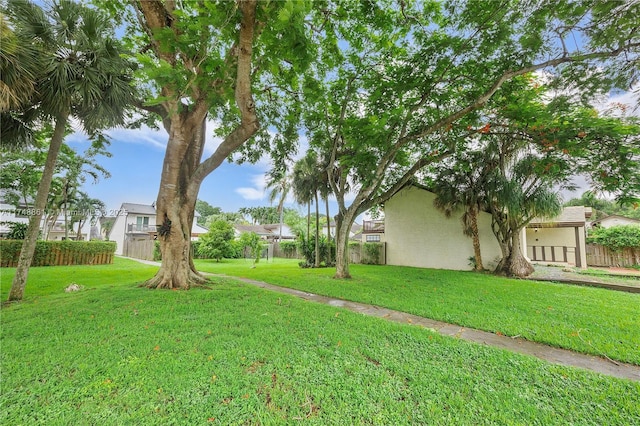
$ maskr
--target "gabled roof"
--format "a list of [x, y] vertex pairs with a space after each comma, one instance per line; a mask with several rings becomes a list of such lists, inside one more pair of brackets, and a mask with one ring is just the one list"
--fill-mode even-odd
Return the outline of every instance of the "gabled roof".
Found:
[[551, 218], [538, 218], [540, 217], [533, 218], [527, 226], [535, 228], [538, 227], [561, 227], [584, 226], [587, 218], [591, 216], [592, 210], [590, 207], [578, 206], [571, 206], [569, 207], [565, 207], [558, 216]]
[[139, 214], [156, 215], [156, 208], [152, 205], [141, 204], [131, 203], [122, 203], [121, 209], [126, 211], [127, 213]]
[[592, 221], [591, 224], [598, 224], [608, 219], [623, 219], [623, 220], [636, 223], [640, 223], [640, 219], [630, 218], [625, 216], [617, 215], [614, 214]]
[[191, 231], [193, 235], [194, 234], [199, 235], [204, 234], [208, 232], [208, 229], [201, 226], [197, 224], [195, 220], [193, 222]]
[[259, 235], [273, 235], [275, 234], [271, 231], [267, 229], [262, 225], [247, 225], [235, 224], [233, 225], [236, 230], [240, 232], [254, 232]]

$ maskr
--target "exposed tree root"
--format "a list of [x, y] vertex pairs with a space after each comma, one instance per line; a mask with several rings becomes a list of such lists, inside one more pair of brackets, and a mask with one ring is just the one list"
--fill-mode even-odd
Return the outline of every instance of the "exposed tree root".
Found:
[[208, 288], [211, 280], [196, 271], [190, 270], [180, 273], [176, 273], [172, 274], [168, 271], [161, 267], [156, 276], [141, 284], [141, 287], [146, 287], [152, 289], [188, 290], [188, 289], [197, 287]]

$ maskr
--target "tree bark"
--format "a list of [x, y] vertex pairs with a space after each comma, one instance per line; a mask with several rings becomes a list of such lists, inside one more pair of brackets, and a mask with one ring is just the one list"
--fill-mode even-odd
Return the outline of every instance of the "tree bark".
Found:
[[[238, 1], [238, 6], [242, 14], [237, 45], [233, 49], [237, 58], [235, 86], [235, 100], [241, 115], [239, 124], [224, 140], [210, 157], [200, 163], [204, 147], [207, 110], [209, 106], [207, 93], [197, 91], [194, 103], [188, 106], [182, 105], [180, 98], [174, 98], [163, 105], [165, 113], [159, 111], [169, 135], [156, 207], [156, 216], [160, 249], [163, 257], [160, 269], [155, 277], [144, 284], [150, 288], [188, 289], [194, 285], [204, 284], [209, 281], [196, 271], [191, 254], [191, 244], [190, 239], [196, 200], [202, 181], [239, 147], [255, 134], [260, 127], [255, 110], [255, 104], [251, 91], [251, 68], [253, 45], [256, 26], [256, 0]], [[166, 10], [157, 2], [138, 2], [138, 6], [152, 30], [166, 27]], [[170, 51], [162, 51], [156, 46], [157, 55], [171, 63], [174, 59]], [[163, 96], [171, 97], [179, 95], [169, 85], [162, 89]]]
[[521, 229], [513, 230], [511, 252], [508, 259], [506, 272], [510, 276], [521, 277], [525, 277], [534, 272], [533, 266], [527, 261], [522, 252], [520, 235], [521, 233]]
[[29, 219], [29, 223], [19, 258], [18, 264], [9, 295], [8, 300], [11, 301], [22, 300], [32, 260], [34, 254], [40, 226], [44, 212], [55, 168], [57, 157], [64, 139], [65, 130], [68, 118], [67, 112], [59, 114], [56, 118], [56, 124], [49, 148], [41, 180], [39, 184], [36, 199], [34, 205], [33, 214]]
[[180, 143], [189, 145], [181, 158], [174, 155], [165, 155], [161, 183], [156, 206], [156, 216], [157, 236], [162, 256], [162, 263], [160, 269], [156, 275], [145, 283], [148, 288], [176, 289], [188, 289], [194, 286], [205, 284], [208, 280], [198, 273], [193, 262], [191, 251], [191, 229], [194, 216], [196, 197], [190, 195], [188, 191], [192, 176], [199, 164], [204, 145], [206, 124], [204, 116], [199, 123], [181, 120], [172, 121], [168, 150]]
[[327, 220], [327, 258], [326, 263], [327, 261], [327, 266], [331, 265], [331, 257], [332, 259], [331, 250], [332, 250], [331, 243], [331, 233], [330, 229], [331, 221], [329, 208], [328, 195], [325, 199], [326, 214]]
[[470, 216], [472, 239], [473, 243], [475, 262], [474, 271], [483, 271], [484, 269], [482, 259], [480, 241], [478, 225], [477, 216], [478, 218], [478, 210], [474, 207], [469, 211]]
[[320, 243], [319, 239], [320, 237], [319, 233], [320, 229], [319, 218], [319, 212], [318, 195], [317, 190], [314, 195], [315, 197], [316, 220], [315, 239], [315, 267], [318, 268], [320, 267]]
[[356, 217], [355, 211], [350, 208], [348, 208], [345, 214], [339, 212], [336, 219], [336, 271], [334, 278], [343, 279], [347, 279], [351, 278], [349, 267], [349, 234]]

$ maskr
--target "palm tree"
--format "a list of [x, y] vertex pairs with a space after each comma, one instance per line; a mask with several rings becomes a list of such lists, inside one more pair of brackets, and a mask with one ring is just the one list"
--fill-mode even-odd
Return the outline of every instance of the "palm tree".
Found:
[[0, 11], [0, 59], [0, 130], [3, 149], [24, 147], [31, 144], [33, 140], [33, 133], [31, 128], [24, 122], [33, 117], [33, 111], [26, 110], [17, 115], [16, 111], [28, 105], [35, 91], [37, 76], [44, 64], [36, 46], [28, 35], [13, 30], [2, 11]]
[[444, 213], [446, 217], [450, 217], [462, 208], [462, 216], [463, 234], [472, 238], [474, 253], [474, 271], [480, 271], [484, 270], [481, 251], [478, 223], [478, 216], [485, 203], [485, 195], [484, 186], [486, 182], [486, 176], [490, 169], [489, 167], [481, 167], [477, 165], [482, 164], [483, 156], [482, 152], [472, 151], [467, 153], [461, 152], [455, 159], [455, 164], [445, 170], [440, 170], [433, 184], [433, 189], [436, 194], [433, 205]]
[[46, 11], [26, 0], [8, 0], [6, 14], [16, 33], [30, 40], [38, 48], [43, 65], [36, 76], [35, 94], [24, 108], [37, 110], [41, 120], [54, 122], [54, 128], [44, 169], [34, 205], [35, 214], [30, 218], [28, 231], [21, 252], [18, 265], [9, 296], [9, 301], [22, 299], [39, 229], [58, 155], [70, 117], [74, 117], [89, 135], [97, 135], [97, 130], [123, 123], [123, 111], [133, 97], [130, 81], [131, 64], [121, 55], [122, 51], [113, 37], [113, 31], [107, 18], [96, 10], [69, 0], [61, 0]]
[[273, 203], [277, 198], [278, 202], [277, 210], [279, 215], [279, 241], [282, 241], [282, 232], [284, 216], [284, 203], [291, 188], [291, 177], [285, 173], [280, 174], [276, 173], [271, 173], [268, 178], [266, 189], [270, 189], [269, 196], [269, 202]]
[[77, 222], [76, 240], [82, 240], [82, 228], [89, 219], [93, 225], [96, 219], [101, 216], [105, 208], [105, 204], [100, 200], [95, 198], [91, 198], [88, 194], [82, 191], [78, 191], [75, 202], [72, 206], [73, 213], [71, 216], [71, 225]]
[[315, 200], [316, 214], [315, 262], [315, 266], [320, 267], [319, 236], [319, 219], [318, 196], [318, 175], [319, 177], [318, 169], [317, 154], [310, 150], [306, 156], [296, 162], [293, 171], [293, 188], [294, 196], [299, 204], [308, 204], [307, 227], [307, 238], [310, 238], [310, 206], [312, 201]]
[[331, 220], [329, 206], [329, 197], [332, 193], [332, 189], [329, 180], [329, 174], [327, 169], [329, 166], [329, 159], [325, 158], [323, 162], [319, 166], [320, 171], [319, 180], [319, 190], [321, 198], [324, 200], [327, 220], [327, 265], [332, 264], [331, 250], [332, 252], [331, 237]]

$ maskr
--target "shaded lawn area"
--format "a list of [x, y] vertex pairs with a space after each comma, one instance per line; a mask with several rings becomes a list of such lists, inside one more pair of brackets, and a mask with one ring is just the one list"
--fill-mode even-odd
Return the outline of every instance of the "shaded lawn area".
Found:
[[[633, 424], [640, 416], [640, 384], [546, 363], [537, 359], [446, 337], [413, 326], [397, 324], [241, 284], [227, 279], [217, 279], [211, 290], [172, 291], [139, 289], [135, 283], [152, 275], [154, 268], [117, 258], [114, 267], [119, 277], [102, 267], [64, 267], [32, 268], [27, 301], [3, 307], [0, 358], [2, 373], [0, 424], [286, 424], [304, 421], [310, 424], [573, 424]], [[72, 280], [87, 287], [81, 292], [64, 294], [63, 290]], [[2, 271], [3, 288], [6, 282], [12, 271]]]
[[337, 280], [332, 278], [335, 268], [303, 269], [298, 267], [296, 260], [276, 259], [268, 262], [260, 262], [254, 270], [246, 260], [217, 262], [206, 260], [196, 260], [196, 267], [202, 271], [259, 279], [269, 283], [338, 298], [381, 306], [429, 318], [511, 336], [519, 336], [529, 340], [590, 354], [605, 355], [613, 359], [640, 365], [640, 295], [602, 289], [533, 281], [510, 279], [477, 273], [392, 266], [351, 265], [353, 280]]

